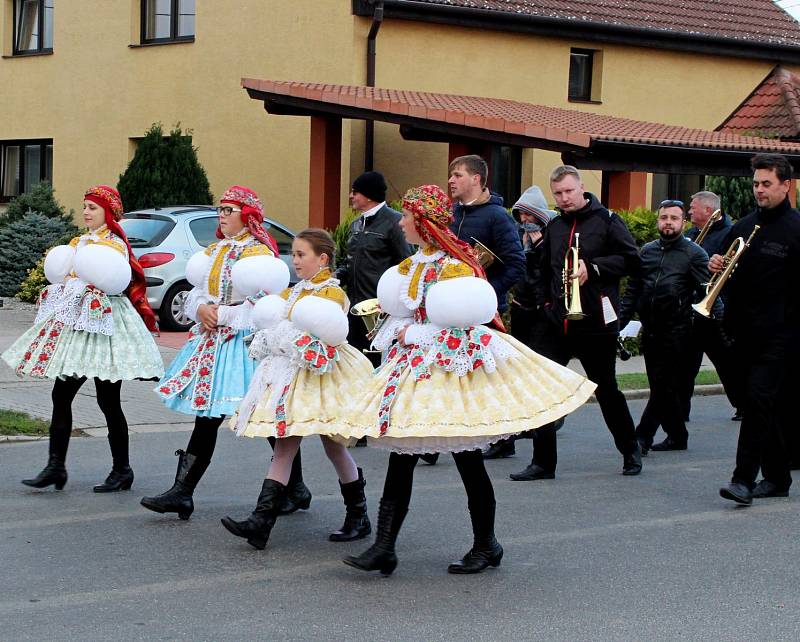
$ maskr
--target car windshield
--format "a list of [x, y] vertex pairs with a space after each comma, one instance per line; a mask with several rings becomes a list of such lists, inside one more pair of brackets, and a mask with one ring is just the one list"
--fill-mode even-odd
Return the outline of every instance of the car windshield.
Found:
[[174, 227], [174, 222], [169, 219], [163, 218], [142, 218], [134, 217], [124, 218], [119, 222], [133, 248], [153, 247], [159, 245]]

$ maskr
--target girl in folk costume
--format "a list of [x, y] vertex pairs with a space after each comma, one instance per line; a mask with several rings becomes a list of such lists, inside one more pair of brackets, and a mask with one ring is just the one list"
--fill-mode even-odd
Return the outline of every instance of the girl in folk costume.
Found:
[[231, 533], [244, 538], [258, 550], [265, 547], [286, 492], [291, 464], [304, 436], [319, 434], [328, 457], [336, 470], [346, 509], [344, 525], [328, 537], [332, 541], [348, 541], [365, 537], [371, 532], [367, 512], [363, 474], [343, 444], [334, 440], [340, 432], [340, 416], [344, 410], [342, 404], [372, 374], [372, 364], [362, 353], [347, 344], [349, 304], [346, 295], [330, 272], [335, 246], [330, 234], [320, 229], [307, 229], [295, 236], [292, 252], [293, 264], [302, 281], [278, 295], [265, 297], [255, 307], [255, 323], [262, 328], [253, 339], [250, 351], [260, 362], [247, 395], [230, 425], [240, 434], [251, 437], [275, 437], [274, 455], [255, 508], [247, 519], [238, 522], [226, 516], [221, 522]]
[[119, 193], [111, 187], [101, 185], [89, 189], [84, 196], [83, 216], [89, 232], [71, 240], [70, 245], [56, 246], [49, 251], [44, 262], [45, 275], [50, 283], [40, 294], [38, 311], [33, 327], [21, 336], [2, 356], [20, 375], [53, 379], [53, 409], [50, 432], [48, 465], [34, 478], [23, 480], [25, 484], [39, 489], [52, 485], [60, 491], [67, 482], [65, 462], [72, 426], [71, 403], [87, 378], [94, 378], [98, 404], [106, 419], [113, 466], [105, 481], [92, 489], [96, 492], [109, 492], [129, 489], [135, 477], [129, 463], [128, 426], [119, 401], [122, 380], [155, 379], [163, 374], [163, 362], [151, 334], [156, 328], [155, 317], [146, 299], [145, 277], [119, 224], [123, 209]]
[[451, 451], [466, 491], [474, 538], [473, 546], [462, 559], [449, 565], [450, 573], [476, 573], [499, 564], [504, 552], [494, 535], [495, 499], [492, 484], [486, 472], [480, 448], [496, 440], [553, 421], [586, 402], [595, 385], [579, 375], [538, 355], [511, 337], [491, 330], [484, 324], [496, 321], [497, 299], [470, 247], [456, 238], [448, 229], [451, 218], [449, 199], [438, 186], [428, 185], [409, 190], [404, 197], [401, 225], [408, 242], [420, 245], [419, 252], [384, 274], [377, 289], [381, 308], [390, 315], [373, 342], [374, 348], [385, 349], [397, 338], [363, 398], [355, 404], [349, 420], [353, 437], [364, 433], [357, 428], [363, 417], [373, 417], [377, 421], [365, 431], [372, 446], [392, 450], [378, 516], [376, 543], [360, 555], [347, 557], [344, 563], [362, 570], [378, 570], [388, 575], [396, 568], [395, 542], [410, 502], [414, 468], [421, 453]]
[[[235, 186], [225, 192], [220, 200], [217, 236], [220, 240], [194, 255], [187, 264], [186, 278], [194, 287], [186, 299], [185, 312], [197, 323], [191, 328], [187, 342], [168, 367], [156, 390], [168, 408], [195, 416], [195, 425], [186, 450], [175, 451], [179, 458], [174, 485], [162, 494], [141, 499], [141, 505], [160, 513], [177, 513], [180, 519], [188, 519], [194, 509], [193, 492], [210, 463], [216, 444], [218, 429], [225, 417], [233, 414], [247, 391], [257, 362], [248, 355], [245, 337], [253, 332], [252, 313], [255, 302], [269, 292], [281, 291], [289, 282], [288, 267], [279, 259], [276, 241], [263, 229], [263, 207], [255, 192], [245, 187]], [[307, 508], [310, 494], [300, 478], [297, 501]]]

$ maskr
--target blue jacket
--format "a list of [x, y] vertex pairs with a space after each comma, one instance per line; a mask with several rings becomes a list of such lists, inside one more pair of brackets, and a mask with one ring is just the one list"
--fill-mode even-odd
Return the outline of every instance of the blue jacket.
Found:
[[460, 203], [454, 204], [454, 220], [450, 227], [451, 231], [461, 240], [473, 246], [476, 239], [492, 251], [498, 258], [486, 269], [487, 279], [496, 292], [498, 300], [498, 309], [501, 313], [507, 309], [508, 290], [524, 276], [526, 262], [516, 223], [503, 205], [502, 197], [490, 193], [490, 198], [482, 203], [466, 206]]

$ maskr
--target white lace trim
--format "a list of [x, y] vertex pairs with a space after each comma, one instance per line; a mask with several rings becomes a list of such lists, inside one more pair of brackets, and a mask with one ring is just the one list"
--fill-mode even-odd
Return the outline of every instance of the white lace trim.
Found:
[[417, 270], [418, 265], [435, 262], [445, 256], [444, 250], [438, 250], [432, 254], [426, 255], [420, 250], [410, 257], [411, 265], [407, 274], [401, 275], [400, 299], [409, 309], [414, 310], [418, 308], [422, 301], [424, 293], [424, 284], [421, 280], [418, 285], [416, 298], [412, 299], [408, 293], [411, 282]]
[[518, 433], [513, 433], [494, 435], [481, 435], [458, 437], [412, 437], [398, 438], [390, 436], [382, 437], [367, 437], [369, 446], [383, 450], [387, 450], [401, 454], [418, 454], [449, 453], [469, 451], [483, 448], [502, 439], [506, 439]]
[[[184, 311], [187, 316], [195, 322], [199, 322], [197, 315], [198, 309], [200, 305], [213, 302], [213, 298], [203, 289], [198, 287], [194, 287], [187, 296], [184, 306]], [[207, 277], [205, 281], [207, 283]]]
[[[285, 309], [284, 317], [288, 318], [290, 310], [304, 291], [318, 291], [327, 287], [337, 287], [341, 284], [338, 279], [331, 277], [320, 283], [316, 284], [307, 279], [302, 280], [293, 286], [287, 298]], [[345, 308], [349, 309], [349, 304], [346, 298], [345, 304]]]
[[227, 326], [236, 330], [250, 330], [254, 328], [252, 317], [253, 304], [246, 300], [243, 304], [232, 306], [223, 305], [218, 308], [218, 325], [223, 326]]
[[406, 328], [405, 344], [414, 344], [426, 349], [434, 346], [434, 335], [443, 329], [443, 328], [430, 323], [421, 324], [413, 323]]
[[84, 296], [87, 283], [77, 278], [71, 278], [64, 284], [52, 284], [46, 287], [47, 296], [40, 306], [35, 319], [34, 323], [39, 323], [47, 319], [52, 318], [77, 331], [102, 334], [108, 336], [113, 336], [113, 312], [104, 314], [99, 318], [90, 318], [90, 298]]
[[372, 350], [384, 351], [388, 349], [395, 341], [400, 330], [405, 327], [413, 323], [413, 319], [409, 317], [403, 318], [396, 317], [389, 315], [382, 324], [379, 330], [376, 334], [371, 344]]
[[[448, 372], [453, 372], [459, 377], [464, 376], [473, 370], [472, 365], [473, 357], [467, 354], [467, 348], [463, 345], [450, 359], [450, 363], [445, 365], [436, 364], [437, 355], [440, 351], [439, 344], [435, 342], [435, 336], [443, 329], [431, 324], [415, 324], [406, 331], [406, 342], [419, 345], [425, 351], [424, 364], [429, 367], [436, 367]], [[517, 355], [506, 342], [493, 331], [483, 326], [475, 326], [489, 332], [493, 336], [488, 345], [483, 348], [483, 369], [489, 373], [496, 371], [498, 361], [504, 361]]]
[[[194, 289], [199, 290], [198, 299], [201, 294], [206, 300], [199, 300], [194, 307], [193, 312], [195, 316], [189, 315], [189, 307], [190, 299], [187, 299], [185, 310], [188, 316], [196, 321], [196, 311], [200, 304], [207, 303], [214, 303], [218, 304], [222, 301], [221, 296], [213, 296], [209, 293], [208, 288], [209, 279], [215, 263], [218, 256], [221, 251], [227, 252], [230, 248], [237, 247], [243, 247], [258, 244], [258, 240], [248, 234], [244, 239], [238, 240], [235, 238], [225, 238], [216, 243], [209, 257], [208, 264], [201, 283], [203, 284], [202, 288], [196, 287]], [[221, 292], [225, 292], [224, 284], [220, 281], [218, 290]]]

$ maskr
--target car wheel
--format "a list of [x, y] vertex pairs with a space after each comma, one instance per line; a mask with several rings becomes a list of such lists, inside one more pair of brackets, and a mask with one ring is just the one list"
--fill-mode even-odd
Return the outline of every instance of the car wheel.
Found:
[[159, 316], [162, 328], [166, 330], [181, 331], [187, 331], [195, 322], [187, 316], [185, 312], [185, 305], [188, 295], [192, 288], [188, 282], [179, 282], [171, 287], [164, 297], [159, 312]]

